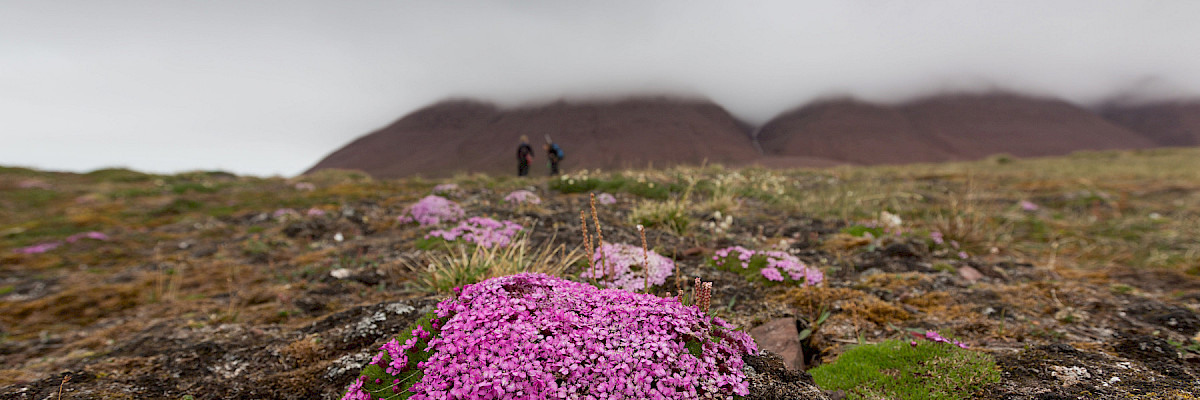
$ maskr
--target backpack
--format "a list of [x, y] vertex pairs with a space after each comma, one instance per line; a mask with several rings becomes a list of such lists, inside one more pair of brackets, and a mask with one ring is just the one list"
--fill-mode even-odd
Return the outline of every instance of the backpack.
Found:
[[563, 151], [560, 146], [555, 143], [553, 143], [552, 145], [551, 143], [551, 148], [554, 152], [557, 158], [560, 160], [564, 159], [565, 155]]

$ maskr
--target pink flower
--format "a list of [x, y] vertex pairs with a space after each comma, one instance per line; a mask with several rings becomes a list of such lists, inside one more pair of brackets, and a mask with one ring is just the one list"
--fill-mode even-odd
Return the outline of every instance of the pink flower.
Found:
[[[667, 277], [673, 274], [675, 266], [674, 261], [658, 254], [652, 250], [643, 255], [643, 247], [617, 243], [605, 243], [602, 247], [598, 248], [594, 256], [595, 266], [592, 271], [589, 266], [580, 276], [584, 278], [607, 279], [604, 283], [607, 287], [617, 288], [630, 291], [638, 291], [645, 289], [646, 281], [652, 286], [664, 284]], [[649, 274], [648, 279], [644, 274], [643, 269], [648, 270]]]
[[371, 395], [363, 390], [362, 388], [366, 378], [365, 376], [361, 376], [353, 382], [348, 388], [346, 393], [341, 400], [372, 400]]
[[530, 191], [526, 190], [516, 190], [505, 196], [504, 200], [509, 203], [518, 205], [523, 204], [540, 204], [541, 200], [537, 195]]
[[109, 237], [105, 234], [101, 232], [93, 231], [89, 231], [91, 232], [80, 233], [69, 236], [65, 239], [69, 243], [73, 243], [79, 240], [84, 238], [96, 240], [105, 241], [109, 240]]
[[1027, 212], [1037, 211], [1040, 207], [1036, 204], [1026, 200], [1022, 200], [1018, 203], [1021, 209]]
[[423, 198], [409, 208], [398, 220], [402, 223], [416, 222], [422, 226], [435, 225], [445, 222], [452, 222], [461, 219], [465, 213], [461, 207], [456, 203], [439, 196], [431, 195]]
[[[922, 338], [929, 341], [951, 344], [964, 349], [968, 349], [969, 347], [966, 343], [958, 341], [957, 339], [949, 340], [945, 338], [935, 331], [927, 330], [923, 334], [917, 331], [910, 331], [910, 334], [918, 338]], [[911, 341], [909, 345], [916, 346], [916, 341]]]
[[615, 197], [611, 194], [607, 193], [599, 193], [596, 197], [598, 203], [602, 205], [608, 205], [615, 204], [617, 201]]
[[[732, 246], [723, 249], [717, 250], [713, 258], [714, 264], [723, 268], [727, 262], [733, 262], [729, 257], [734, 256], [742, 269], [748, 268], [756, 259], [766, 265], [759, 272], [763, 277], [771, 281], [783, 282], [789, 279], [798, 282], [804, 286], [818, 285], [824, 278], [823, 272], [818, 268], [809, 266], [793, 255], [780, 251], [758, 251], [750, 250], [740, 246]], [[781, 273], [786, 272], [786, 277]]]
[[281, 208], [273, 211], [273, 217], [277, 219], [283, 218], [285, 217], [299, 215], [296, 211], [290, 208]]
[[778, 282], [782, 282], [784, 279], [779, 270], [772, 267], [768, 267], [760, 270], [761, 275], [765, 278], [769, 280]]
[[61, 246], [62, 242], [46, 242], [35, 245], [22, 248], [16, 250], [17, 253], [26, 254], [33, 254], [44, 253], [54, 249]]
[[473, 243], [485, 248], [500, 247], [507, 247], [523, 227], [515, 222], [509, 220], [499, 221], [484, 217], [472, 217], [450, 230], [433, 230], [425, 238], [436, 237], [449, 241], [461, 239], [469, 243]]
[[432, 194], [445, 195], [452, 194], [458, 191], [459, 188], [457, 184], [453, 183], [443, 183], [435, 186], [432, 190]]
[[51, 185], [43, 181], [35, 179], [27, 179], [29, 180], [24, 180], [18, 183], [18, 188], [28, 189], [32, 188], [48, 190], [52, 189]]
[[930, 236], [934, 243], [939, 245], [944, 244], [944, 239], [943, 234], [939, 231], [935, 231], [930, 233]]

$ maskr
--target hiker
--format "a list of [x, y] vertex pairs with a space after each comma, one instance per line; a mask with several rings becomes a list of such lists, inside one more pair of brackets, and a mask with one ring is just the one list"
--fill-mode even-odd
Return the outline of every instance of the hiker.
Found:
[[525, 134], [520, 137], [520, 143], [517, 150], [518, 170], [518, 176], [527, 176], [533, 157], [533, 152], [532, 148], [528, 143], [528, 138]]
[[559, 166], [564, 154], [560, 146], [552, 141], [549, 135], [545, 135], [546, 143], [544, 147], [547, 153], [549, 168], [549, 175], [553, 176], [560, 174]]

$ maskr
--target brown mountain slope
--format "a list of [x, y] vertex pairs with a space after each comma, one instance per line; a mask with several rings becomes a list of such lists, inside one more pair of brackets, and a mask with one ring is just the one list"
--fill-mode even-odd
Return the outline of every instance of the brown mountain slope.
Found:
[[978, 95], [941, 95], [892, 106], [844, 100], [825, 102], [795, 110], [770, 121], [757, 135], [766, 153], [781, 156], [815, 156], [866, 164], [925, 162], [981, 158], [992, 154], [1005, 153], [1017, 156], [1042, 156], [1064, 154], [1079, 150], [1088, 150], [1153, 147], [1155, 143], [1134, 132], [1113, 124], [1086, 110], [1061, 100], [1037, 98], [1003, 93]]
[[395, 177], [411, 175], [442, 176], [461, 171], [515, 174], [517, 137], [527, 134], [537, 150], [532, 174], [546, 173], [543, 135], [548, 134], [563, 147], [566, 157], [563, 165], [569, 169], [642, 167], [647, 165], [698, 164], [705, 161], [732, 164], [744, 164], [758, 157], [745, 126], [719, 106], [707, 101], [660, 98], [636, 98], [610, 102], [570, 103], [562, 101], [542, 106], [503, 110], [487, 104], [468, 101], [446, 101], [417, 111], [384, 128], [360, 138], [329, 155], [307, 172], [330, 168], [360, 169], [378, 177]]
[[966, 95], [938, 96], [906, 104], [902, 108], [911, 121], [923, 131], [948, 144], [957, 157], [979, 158], [998, 153], [1006, 153], [1017, 156], [1042, 156], [1059, 155], [1081, 150], [1126, 149], [1154, 147], [1154, 143], [1138, 134], [1118, 126], [1087, 110], [1061, 100], [1030, 97], [1011, 94], [990, 94], [986, 95]]
[[771, 156], [816, 157], [854, 163], [868, 164], [947, 160], [953, 158], [952, 150], [942, 143], [938, 143], [914, 126], [907, 115], [897, 108], [846, 99], [819, 102], [786, 113], [771, 120], [758, 131], [757, 138], [765, 153]]
[[1102, 108], [1100, 112], [1105, 118], [1117, 124], [1144, 135], [1162, 146], [1193, 146], [1200, 145], [1200, 100], [1185, 101], [1163, 102], [1132, 106], [1109, 105]]

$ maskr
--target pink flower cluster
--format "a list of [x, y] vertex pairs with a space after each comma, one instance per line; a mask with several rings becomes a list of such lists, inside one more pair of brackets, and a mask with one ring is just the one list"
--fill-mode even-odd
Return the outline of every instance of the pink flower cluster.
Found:
[[292, 217], [300, 215], [294, 209], [288, 208], [282, 208], [275, 210], [272, 214], [272, 216], [277, 219], [284, 219], [288, 217]]
[[934, 231], [930, 233], [930, 237], [935, 244], [940, 245], [944, 244], [945, 243], [944, 236], [940, 231]]
[[463, 209], [456, 203], [439, 196], [431, 195], [423, 198], [406, 210], [405, 215], [400, 216], [398, 220], [402, 223], [418, 222], [421, 226], [436, 225], [445, 222], [452, 222], [461, 219], [465, 213]]
[[453, 183], [445, 183], [434, 186], [431, 193], [441, 195], [453, 194], [457, 192], [459, 188], [457, 184]]
[[426, 235], [426, 238], [437, 237], [449, 241], [461, 239], [485, 248], [500, 247], [507, 247], [518, 232], [523, 229], [521, 225], [509, 220], [499, 221], [485, 217], [473, 217], [462, 222], [455, 228], [448, 230], [435, 230]]
[[[923, 339], [934, 342], [952, 344], [966, 350], [970, 347], [965, 343], [961, 342], [956, 339], [947, 339], [943, 337], [935, 331], [928, 330], [923, 334], [917, 331], [909, 331], [910, 334], [917, 338]], [[916, 346], [918, 342], [914, 341], [910, 341], [910, 346]]]
[[598, 203], [602, 205], [608, 205], [615, 204], [617, 200], [612, 194], [606, 193], [599, 193], [596, 197]]
[[[16, 253], [25, 254], [35, 254], [44, 253], [57, 248], [64, 243], [61, 241], [51, 241], [21, 248], [15, 250]], [[103, 241], [109, 241], [109, 236], [101, 232], [93, 231], [79, 233], [68, 236], [65, 240], [68, 243], [74, 243], [82, 239], [89, 239]]]
[[[605, 285], [610, 288], [617, 288], [630, 291], [640, 291], [646, 288], [647, 280], [651, 286], [664, 284], [667, 277], [673, 274], [675, 267], [674, 261], [658, 254], [652, 250], [645, 253], [642, 247], [617, 243], [604, 243], [595, 253], [593, 257], [595, 264], [593, 271], [590, 267], [579, 276], [583, 278], [594, 279], [606, 279]], [[648, 279], [644, 274], [645, 269], [649, 271]]]
[[34, 179], [27, 179], [29, 180], [24, 180], [18, 183], [18, 188], [28, 189], [32, 188], [48, 190], [54, 188], [49, 184], [43, 181]]
[[505, 196], [504, 200], [509, 203], [518, 205], [523, 204], [541, 204], [541, 199], [537, 195], [530, 191], [526, 190], [516, 190]]
[[787, 273], [787, 277], [791, 280], [801, 282], [803, 286], [817, 285], [824, 280], [823, 272], [817, 268], [809, 266], [793, 255], [780, 251], [758, 251], [750, 250], [740, 246], [732, 246], [717, 251], [712, 260], [716, 266], [731, 269], [731, 263], [739, 263], [742, 269], [759, 268], [759, 272], [765, 279], [776, 282], [782, 282], [786, 280], [783, 273]]
[[[444, 323], [428, 344], [429, 358], [416, 366], [424, 375], [410, 388], [411, 400], [452, 399], [678, 399], [725, 398], [748, 395], [748, 384], [742, 370], [742, 354], [758, 352], [752, 338], [720, 319], [707, 316], [695, 307], [682, 305], [677, 299], [610, 289], [604, 289], [543, 274], [523, 273], [464, 286], [458, 296], [441, 302], [435, 312]], [[359, 378], [343, 399], [369, 399], [373, 393], [391, 396], [386, 376], [372, 385], [368, 378]]]
[[394, 376], [399, 374], [407, 367], [408, 361], [408, 352], [414, 349], [420, 340], [430, 338], [431, 334], [418, 325], [412, 332], [412, 336], [402, 344], [394, 338], [380, 348], [383, 352], [379, 353], [372, 359], [371, 364], [378, 364], [382, 361], [385, 353], [390, 360], [387, 364], [385, 369], [386, 373]]

